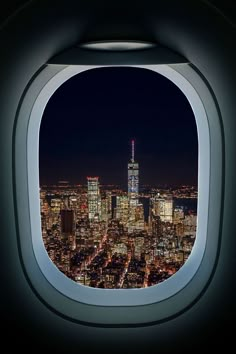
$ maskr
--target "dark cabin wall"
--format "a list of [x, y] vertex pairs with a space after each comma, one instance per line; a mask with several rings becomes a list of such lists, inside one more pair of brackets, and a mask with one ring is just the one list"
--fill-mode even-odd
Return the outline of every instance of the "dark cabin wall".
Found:
[[[227, 148], [230, 152], [227, 156], [227, 172], [226, 177], [228, 188], [225, 193], [225, 220], [223, 224], [224, 238], [221, 248], [222, 257], [219, 262], [218, 269], [209, 288], [197, 304], [179, 317], [162, 324], [139, 328], [103, 328], [87, 327], [64, 319], [51, 312], [35, 295], [29, 286], [21, 267], [17, 249], [16, 232], [14, 221], [15, 216], [13, 206], [11, 164], [11, 148], [6, 143], [8, 136], [1, 136], [1, 145], [0, 154], [1, 160], [0, 185], [3, 186], [1, 193], [2, 206], [1, 211], [1, 225], [3, 225], [1, 232], [1, 287], [2, 305], [1, 318], [4, 329], [2, 341], [10, 352], [15, 344], [18, 350], [22, 350], [27, 353], [32, 351], [32, 340], [36, 348], [46, 352], [50, 350], [56, 353], [88, 353], [103, 350], [104, 354], [110, 352], [149, 353], [184, 353], [194, 349], [200, 351], [211, 350], [212, 344], [221, 345], [226, 348], [233, 344], [234, 337], [233, 328], [230, 321], [235, 319], [234, 291], [235, 271], [235, 232], [233, 219], [234, 215], [235, 186], [233, 182], [235, 174], [235, 163], [232, 152], [235, 138], [235, 122], [230, 122], [226, 128]], [[1, 63], [7, 63], [7, 55], [10, 51], [10, 62], [13, 67], [5, 70], [4, 84], [0, 85], [0, 99], [5, 101], [2, 107], [8, 109], [11, 102], [16, 102], [21, 88], [17, 86], [16, 91], [11, 92], [15, 73], [21, 75], [21, 79], [26, 83], [30, 74], [27, 70], [27, 61], [19, 74], [18, 68], [22, 65], [24, 42], [17, 49], [13, 57], [14, 49], [11, 45], [11, 35], [18, 33], [13, 31], [4, 43]], [[203, 68], [212, 82], [218, 95], [222, 94], [220, 103], [222, 111], [227, 111], [228, 107], [227, 102], [232, 105], [233, 94], [228, 79], [234, 62], [229, 58], [229, 68], [223, 68], [220, 77], [227, 91], [223, 94], [224, 90], [214, 78], [215, 68]], [[7, 1], [4, 11], [0, 11], [1, 21], [27, 1]], [[220, 10], [231, 19], [236, 19], [231, 7], [232, 1], [212, 1], [215, 6], [221, 6]], [[31, 52], [34, 57], [39, 56], [38, 62], [46, 59], [50, 52], [45, 46], [45, 53], [37, 53], [37, 49]], [[1, 110], [0, 124], [10, 124], [6, 134], [11, 134], [11, 121], [3, 123], [4, 111]], [[217, 59], [218, 68], [225, 55], [230, 55], [223, 48], [221, 54]], [[61, 49], [65, 40], [62, 33], [62, 43], [53, 50]], [[76, 40], [76, 33], [71, 29], [72, 42]], [[184, 54], [190, 54], [193, 49], [189, 47]], [[13, 117], [15, 108], [12, 104], [10, 108]], [[149, 37], [150, 31], [146, 30], [145, 36]], [[231, 108], [231, 118], [234, 112], [235, 108]], [[28, 1], [35, 4], [41, 1]], [[229, 47], [232, 39], [228, 37], [229, 43]], [[45, 4], [54, 2], [42, 1]], [[135, 11], [135, 5], [130, 11]], [[128, 7], [128, 2], [123, 6]], [[31, 48], [36, 48], [34, 43]], [[55, 54], [51, 49], [51, 54]], [[42, 26], [44, 21], [42, 17]]]

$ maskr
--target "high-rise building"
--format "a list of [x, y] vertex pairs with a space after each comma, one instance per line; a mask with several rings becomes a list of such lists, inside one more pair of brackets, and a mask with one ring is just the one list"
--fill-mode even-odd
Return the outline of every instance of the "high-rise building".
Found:
[[172, 223], [173, 221], [173, 200], [172, 196], [169, 196], [165, 198], [164, 211], [164, 219], [163, 221]]
[[134, 230], [143, 230], [144, 228], [144, 215], [143, 206], [139, 201], [139, 166], [138, 162], [135, 161], [134, 156], [134, 140], [131, 141], [132, 146], [132, 150], [130, 162], [128, 164], [128, 205], [129, 209], [128, 216], [128, 231], [131, 232]]
[[162, 231], [162, 224], [160, 216], [156, 215], [152, 215], [152, 226], [151, 224], [152, 230], [152, 235], [158, 239], [161, 237]]
[[84, 219], [88, 217], [88, 204], [87, 191], [81, 191], [81, 192], [77, 197], [77, 218], [80, 219]]
[[120, 220], [121, 223], [125, 224], [128, 222], [129, 212], [129, 201], [127, 196], [125, 195], [119, 195], [121, 196], [116, 196], [116, 205], [115, 214], [115, 218]]
[[54, 213], [60, 213], [61, 205], [61, 199], [57, 199], [59, 198], [55, 199], [51, 199], [51, 211]]
[[101, 221], [105, 221], [107, 223], [109, 219], [110, 217], [111, 219], [111, 213], [110, 202], [110, 198], [109, 194], [107, 195], [103, 193], [103, 195], [101, 197]]
[[72, 234], [74, 230], [74, 215], [73, 210], [65, 209], [63, 210], [61, 210], [61, 232], [64, 234]]
[[136, 205], [138, 204], [139, 184], [139, 165], [136, 161], [135, 163], [134, 154], [134, 140], [132, 140], [132, 153], [130, 162], [128, 164], [128, 197], [131, 205]]
[[160, 197], [159, 193], [153, 198], [152, 199], [152, 212], [154, 216], [159, 216], [162, 222], [171, 222], [172, 224], [173, 218], [173, 200], [172, 196], [162, 197]]
[[100, 220], [101, 214], [101, 198], [100, 194], [98, 177], [87, 177], [87, 182], [88, 190], [87, 194], [88, 198], [88, 213], [89, 219], [90, 221], [94, 221], [95, 219]]
[[184, 212], [183, 208], [175, 208], [173, 212], [173, 223], [176, 224], [182, 223], [184, 219]]
[[128, 164], [128, 190], [129, 210], [129, 221], [134, 221], [135, 219], [135, 211], [136, 207], [139, 203], [139, 198], [138, 200], [139, 194], [139, 164], [135, 161], [134, 156], [134, 140], [132, 140], [132, 150], [131, 159], [129, 163]]

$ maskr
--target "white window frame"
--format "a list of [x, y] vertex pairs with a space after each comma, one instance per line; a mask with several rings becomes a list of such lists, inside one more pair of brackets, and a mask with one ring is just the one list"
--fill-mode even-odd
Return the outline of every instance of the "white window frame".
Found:
[[[49, 257], [44, 246], [41, 231], [39, 188], [39, 131], [43, 112], [49, 99], [60, 85], [75, 75], [99, 66], [55, 65], [47, 65], [36, 77], [28, 88], [19, 111], [15, 132], [15, 156], [14, 161], [16, 197], [21, 253], [25, 269], [33, 287], [39, 295], [51, 308], [74, 320], [97, 323], [131, 323], [137, 321], [161, 321], [182, 311], [190, 305], [204, 290], [213, 272], [217, 258], [217, 252], [219, 240], [220, 218], [221, 205], [217, 202], [222, 198], [222, 157], [223, 145], [220, 119], [215, 101], [206, 83], [190, 64], [175, 64], [173, 65], [124, 65], [134, 67], [146, 68], [164, 76], [178, 86], [186, 96], [193, 110], [197, 125], [199, 154], [198, 171], [198, 193], [197, 234], [195, 243], [189, 258], [179, 271], [165, 281], [152, 287], [137, 289], [101, 289], [88, 287], [75, 283], [58, 270]], [[35, 275], [39, 270], [43, 275], [44, 279], [43, 284]], [[93, 313], [86, 316], [86, 306], [93, 306]], [[113, 319], [103, 315], [112, 309], [113, 313]], [[127, 313], [127, 318], [121, 314]]]

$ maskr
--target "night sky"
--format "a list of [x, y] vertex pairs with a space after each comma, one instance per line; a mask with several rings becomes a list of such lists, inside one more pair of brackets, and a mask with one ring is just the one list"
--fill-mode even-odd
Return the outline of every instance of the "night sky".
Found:
[[197, 184], [197, 169], [198, 151], [197, 132], [195, 120], [190, 104], [178, 87], [161, 75], [146, 69], [123, 67], [108, 67], [89, 70], [73, 77], [62, 85], [54, 94], [48, 103], [43, 115], [40, 131], [40, 184], [56, 183], [60, 180], [68, 180], [72, 183], [86, 184], [86, 176], [99, 176], [101, 184], [127, 184], [127, 163], [131, 156], [131, 139], [135, 139], [135, 160], [140, 163], [140, 184], [165, 185]]

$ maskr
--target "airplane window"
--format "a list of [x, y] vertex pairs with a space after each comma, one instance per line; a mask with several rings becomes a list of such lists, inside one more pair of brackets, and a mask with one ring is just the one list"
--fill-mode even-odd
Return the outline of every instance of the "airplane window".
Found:
[[178, 271], [190, 257], [195, 244], [197, 229], [198, 179], [198, 138], [195, 116], [188, 100], [181, 90], [171, 81], [161, 74], [144, 68], [132, 67], [105, 67], [87, 70], [68, 79], [56, 90], [49, 100], [44, 110], [40, 127], [39, 148], [39, 165], [41, 228], [43, 242], [49, 257], [56, 266], [65, 276], [78, 284], [94, 288], [113, 289], [147, 288], [164, 282]]
[[47, 65], [30, 85], [21, 106], [15, 132], [15, 182], [20, 244], [25, 268], [33, 287], [48, 304], [60, 312], [63, 302], [63, 312], [71, 318], [87, 321], [86, 305], [99, 307], [91, 320], [99, 323], [111, 306], [118, 311], [115, 323], [123, 323], [124, 317], [120, 318], [120, 309], [140, 307], [139, 314], [145, 310], [145, 318], [162, 319], [173, 315], [173, 302], [176, 311], [182, 311], [205, 287], [214, 266], [217, 253], [220, 204], [214, 202], [214, 198], [221, 193], [221, 175], [219, 165], [222, 155], [220, 121], [213, 97], [205, 82], [188, 63], [167, 65], [113, 66]]

